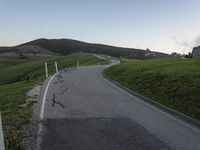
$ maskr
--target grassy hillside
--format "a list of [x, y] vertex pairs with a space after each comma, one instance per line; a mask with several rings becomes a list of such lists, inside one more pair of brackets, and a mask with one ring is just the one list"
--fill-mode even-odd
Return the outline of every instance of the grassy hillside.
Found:
[[24, 63], [30, 61], [29, 59], [22, 59], [14, 58], [4, 57], [0, 57], [0, 69], [14, 65], [21, 64], [19, 63]]
[[152, 51], [148, 51], [140, 49], [129, 48], [117, 47], [108, 45], [87, 43], [80, 41], [68, 39], [39, 39], [32, 41], [16, 46], [12, 48], [7, 48], [7, 50], [3, 50], [5, 49], [0, 47], [0, 54], [3, 53], [7, 52], [21, 54], [26, 54], [30, 53], [35, 54], [39, 53], [42, 54], [51, 54], [53, 51], [53, 54], [67, 54], [77, 52], [84, 52], [89, 53], [104, 54], [116, 57], [122, 56], [127, 57], [140, 59], [157, 58], [164, 57], [168, 57], [169, 55], [162, 53]]
[[200, 59], [154, 59], [156, 60], [134, 61], [135, 60], [130, 61], [126, 61], [122, 64], [111, 67], [105, 71], [106, 75], [125, 86], [154, 100], [186, 114], [196, 119], [200, 120]]
[[[44, 62], [48, 62], [50, 74], [55, 73], [54, 61], [57, 61], [59, 69], [75, 66], [78, 59], [81, 65], [91, 65], [101, 63], [107, 63], [107, 61], [99, 59], [94, 56], [90, 54], [84, 54], [81, 53], [77, 54], [72, 54], [67, 56], [57, 57], [45, 60], [40, 60], [28, 62], [21, 62], [20, 64], [12, 65], [8, 65], [8, 67], [0, 67], [0, 77], [1, 81], [0, 90], [0, 111], [2, 112], [3, 126], [5, 134], [5, 139], [6, 149], [11, 150], [17, 150], [22, 149], [21, 144], [22, 138], [24, 137], [24, 133], [23, 129], [25, 125], [29, 122], [29, 118], [31, 117], [32, 109], [32, 103], [31, 103], [24, 107], [20, 107], [20, 105], [24, 104], [26, 97], [25, 93], [35, 85], [39, 83], [45, 79]], [[26, 74], [29, 73], [30, 79], [29, 83], [26, 82]], [[3, 59], [0, 63], [4, 65]], [[13, 62], [8, 61], [8, 64]], [[18, 60], [15, 61], [18, 62]], [[11, 60], [14, 61], [16, 60]]]
[[[94, 64], [98, 62], [102, 62], [102, 63], [106, 60], [101, 60], [97, 58], [90, 54], [86, 54], [80, 53], [78, 54], [76, 54], [64, 56], [51, 57], [50, 59], [45, 59], [41, 60], [33, 61], [29, 59], [24, 61], [19, 59], [8, 59], [0, 58], [0, 64], [1, 66], [5, 66], [6, 65], [11, 67], [0, 67], [0, 85], [9, 83], [21, 80], [25, 80], [27, 74], [32, 78], [36, 78], [42, 74], [44, 74], [44, 63], [47, 62], [50, 68], [49, 72], [54, 70], [54, 63], [56, 60], [58, 64], [60, 69], [62, 68], [76, 65], [76, 64], [79, 59], [80, 65], [87, 65]], [[14, 65], [15, 62], [18, 65]], [[12, 64], [12, 66], [8, 65], [11, 64]]]

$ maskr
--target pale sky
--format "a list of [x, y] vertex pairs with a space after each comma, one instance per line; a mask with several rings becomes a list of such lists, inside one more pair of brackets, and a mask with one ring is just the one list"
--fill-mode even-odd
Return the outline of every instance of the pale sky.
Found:
[[0, 46], [12, 46], [33, 40], [39, 38], [64, 38], [80, 40], [86, 42], [108, 44], [116, 46], [145, 49], [149, 48], [152, 50], [168, 53], [175, 51], [182, 53], [186, 53], [191, 50], [195, 46], [200, 46], [200, 0], [0, 0]]

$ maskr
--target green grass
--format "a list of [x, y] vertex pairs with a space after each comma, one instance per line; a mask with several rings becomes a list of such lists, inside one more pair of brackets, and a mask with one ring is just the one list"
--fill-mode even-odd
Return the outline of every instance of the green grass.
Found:
[[28, 59], [22, 59], [14, 58], [4, 57], [0, 57], [0, 69], [14, 65], [27, 62], [31, 60]]
[[17, 82], [11, 84], [0, 86], [0, 109], [2, 113], [2, 115], [5, 143], [6, 149], [12, 150], [16, 149], [17, 150], [22, 149], [21, 144], [22, 139], [25, 135], [23, 131], [24, 125], [28, 123], [29, 122], [29, 118], [31, 115], [31, 104], [26, 107], [19, 107], [19, 105], [25, 103], [26, 96], [25, 93], [32, 87], [34, 82], [30, 83], [21, 82]]
[[200, 120], [200, 59], [155, 59], [153, 60], [136, 61], [134, 60], [126, 61], [119, 65], [113, 66], [105, 70], [105, 74], [114, 80], [129, 88], [158, 102], [168, 106], [194, 118]]
[[[64, 68], [69, 67], [76, 66], [78, 59], [81, 65], [92, 65], [101, 63], [104, 64], [108, 61], [97, 58], [90, 54], [77, 53], [79, 54], [73, 54], [65, 56], [61, 56], [48, 59], [44, 60], [25, 62], [16, 63], [16, 65], [8, 65], [8, 67], [4, 67], [0, 68], [0, 77], [1, 81], [0, 90], [0, 110], [2, 113], [3, 127], [5, 134], [5, 143], [6, 149], [11, 150], [18, 150], [22, 149], [21, 142], [25, 135], [24, 130], [25, 125], [29, 123], [29, 119], [32, 113], [32, 104], [30, 104], [25, 107], [20, 107], [20, 105], [25, 103], [26, 96], [25, 93], [29, 90], [35, 85], [38, 84], [45, 79], [44, 62], [48, 62], [49, 66], [49, 73], [51, 74], [55, 73], [54, 61], [57, 61], [60, 70]], [[26, 82], [26, 74], [29, 73], [30, 79], [29, 83]], [[15, 60], [18, 61], [20, 60]]]
[[[42, 74], [44, 74], [44, 63], [47, 62], [49, 67], [49, 71], [51, 72], [55, 70], [54, 63], [56, 61], [58, 62], [58, 66], [60, 69], [63, 68], [71, 66], [75, 66], [79, 59], [80, 65], [86, 65], [102, 63], [107, 63], [107, 61], [99, 59], [90, 54], [87, 54], [80, 53], [76, 54], [73, 54], [69, 56], [59, 56], [48, 59], [43, 60], [31, 61], [29, 62], [17, 64], [18, 63], [19, 63], [19, 60], [15, 60], [17, 65], [12, 65], [9, 67], [4, 67], [0, 68], [0, 85], [10, 83], [21, 80], [24, 80], [28, 72], [29, 76], [34, 77], [36, 78]], [[11, 63], [8, 59], [7, 61], [7, 64]], [[1, 60], [0, 63], [2, 65], [5, 63], [1, 63]]]

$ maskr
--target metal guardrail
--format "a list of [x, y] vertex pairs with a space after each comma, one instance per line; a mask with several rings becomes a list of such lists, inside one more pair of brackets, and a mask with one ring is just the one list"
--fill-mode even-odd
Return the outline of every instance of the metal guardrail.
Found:
[[0, 111], [0, 150], [5, 150], [4, 143], [4, 139], [2, 126], [1, 113]]

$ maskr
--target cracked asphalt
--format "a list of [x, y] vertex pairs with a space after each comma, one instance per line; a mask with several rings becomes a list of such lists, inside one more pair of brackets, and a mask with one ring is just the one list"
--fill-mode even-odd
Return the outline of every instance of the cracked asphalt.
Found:
[[[41, 144], [41, 149], [46, 150], [167, 150], [171, 149], [182, 150], [200, 150], [200, 129], [195, 130], [191, 124], [181, 121], [174, 116], [170, 117], [170, 114], [164, 111], [154, 107], [120, 89], [105, 79], [101, 73], [108, 66], [104, 66], [87, 66], [67, 69], [63, 70], [60, 74], [55, 77], [50, 85], [47, 95], [44, 112], [44, 118], [41, 122], [43, 126], [43, 132]], [[35, 116], [39, 116], [42, 98], [40, 98], [38, 104], [34, 110]], [[45, 86], [44, 85], [41, 93], [43, 93]]]

